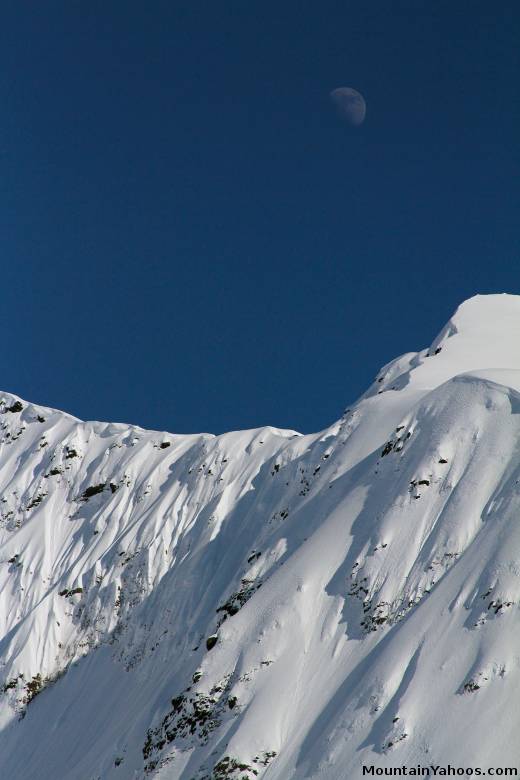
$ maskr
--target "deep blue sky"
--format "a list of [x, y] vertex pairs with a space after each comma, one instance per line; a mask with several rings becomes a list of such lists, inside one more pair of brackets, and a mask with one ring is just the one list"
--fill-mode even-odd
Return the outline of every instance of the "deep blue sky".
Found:
[[[310, 432], [330, 424], [371, 381], [379, 366], [403, 352], [426, 347], [460, 301], [476, 292], [519, 291], [520, 6], [516, 0], [392, 0], [248, 2], [50, 0], [29, 4], [12, 0], [3, 3], [0, 38], [0, 188], [2, 388], [86, 418], [120, 420], [172, 431], [222, 430], [271, 424]], [[328, 98], [331, 89], [344, 85], [361, 90], [368, 104], [366, 121], [359, 129], [342, 124]]]

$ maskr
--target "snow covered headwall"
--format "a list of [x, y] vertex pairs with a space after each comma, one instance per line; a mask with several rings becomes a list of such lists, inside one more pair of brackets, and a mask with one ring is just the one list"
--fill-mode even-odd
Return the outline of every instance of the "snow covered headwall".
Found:
[[520, 297], [495, 295], [466, 300], [427, 350], [406, 354], [381, 369], [369, 391], [328, 429], [308, 436], [269, 427], [221, 435], [177, 435], [118, 424], [87, 423], [2, 392], [0, 398], [0, 777], [24, 780], [98, 780], [157, 777], [166, 780], [286, 780], [359, 778], [362, 764], [388, 768], [406, 765], [515, 766], [520, 722], [516, 700], [520, 682], [520, 348]]

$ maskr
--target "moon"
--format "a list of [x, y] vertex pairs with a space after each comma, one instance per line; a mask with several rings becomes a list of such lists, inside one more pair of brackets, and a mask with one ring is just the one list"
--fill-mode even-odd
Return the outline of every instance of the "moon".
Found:
[[362, 95], [354, 89], [349, 87], [340, 87], [330, 91], [330, 98], [335, 105], [339, 115], [343, 119], [349, 124], [353, 126], [358, 126], [362, 124], [365, 118], [366, 112], [366, 104]]

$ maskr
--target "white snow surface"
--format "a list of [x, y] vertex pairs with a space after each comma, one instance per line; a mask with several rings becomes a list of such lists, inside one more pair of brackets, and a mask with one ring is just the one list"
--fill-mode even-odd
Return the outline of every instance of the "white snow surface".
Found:
[[382, 368], [369, 390], [327, 430], [309, 436], [270, 427], [215, 436], [147, 431], [131, 425], [86, 422], [0, 393], [0, 778], [19, 780], [255, 780], [342, 780], [362, 777], [362, 765], [393, 769], [401, 766], [516, 767], [520, 762], [520, 448], [520, 296], [488, 294], [464, 302], [427, 350], [402, 356]]

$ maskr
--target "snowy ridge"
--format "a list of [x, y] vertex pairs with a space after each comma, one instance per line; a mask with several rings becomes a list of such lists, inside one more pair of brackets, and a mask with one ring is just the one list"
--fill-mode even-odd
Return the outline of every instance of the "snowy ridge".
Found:
[[520, 296], [489, 295], [466, 300], [427, 350], [402, 356], [382, 369], [365, 395], [330, 428], [312, 436], [271, 428], [224, 434], [183, 436], [118, 424], [84, 423], [63, 413], [30, 404], [8, 393], [0, 394], [0, 741], [0, 777], [41, 780], [103, 780], [156, 777], [165, 780], [271, 780], [361, 777], [361, 764], [388, 767], [426, 765], [515, 766], [519, 760], [516, 693], [520, 684]]

